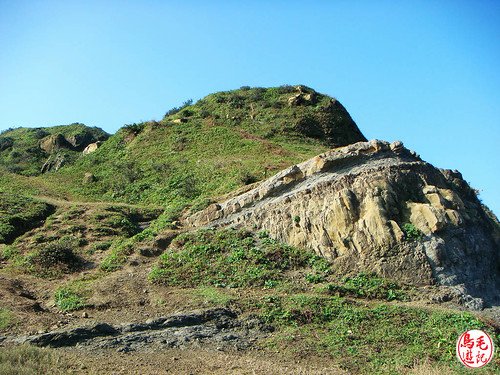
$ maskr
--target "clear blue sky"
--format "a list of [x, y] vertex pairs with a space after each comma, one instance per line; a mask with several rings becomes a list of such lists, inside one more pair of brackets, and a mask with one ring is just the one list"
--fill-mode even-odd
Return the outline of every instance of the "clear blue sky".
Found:
[[161, 118], [166, 111], [190, 98], [196, 100], [212, 92], [237, 88], [243, 85], [266, 86], [301, 83], [338, 98], [345, 106], [368, 138], [400, 140], [435, 166], [460, 170], [473, 187], [480, 189], [482, 200], [500, 215], [500, 94], [500, 1], [248, 1], [42, 1], [0, 0], [0, 129], [21, 126], [44, 126], [80, 122], [114, 132], [123, 124]]

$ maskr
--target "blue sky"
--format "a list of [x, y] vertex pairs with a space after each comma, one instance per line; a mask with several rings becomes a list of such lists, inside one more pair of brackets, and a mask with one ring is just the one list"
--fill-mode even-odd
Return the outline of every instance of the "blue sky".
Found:
[[196, 100], [212, 92], [237, 88], [244, 85], [267, 86], [301, 83], [338, 98], [348, 110], [368, 139], [400, 140], [435, 166], [460, 170], [473, 187], [480, 189], [482, 200], [500, 215], [499, 173], [500, 111], [500, 1], [250, 1], [245, 3], [234, 1], [0, 1], [0, 129], [21, 126], [45, 126], [80, 122], [114, 132], [123, 124], [161, 118], [166, 111], [190, 98]]

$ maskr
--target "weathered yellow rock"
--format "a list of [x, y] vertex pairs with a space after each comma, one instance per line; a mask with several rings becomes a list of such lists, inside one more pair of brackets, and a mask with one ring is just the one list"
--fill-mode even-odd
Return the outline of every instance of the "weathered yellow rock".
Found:
[[[438, 282], [446, 285], [473, 285], [472, 289], [490, 282], [487, 276], [478, 276], [472, 284], [463, 276], [475, 274], [470, 264], [484, 263], [484, 267], [497, 276], [500, 263], [498, 226], [491, 226], [478, 200], [470, 200], [470, 191], [452, 190], [458, 185], [469, 190], [468, 185], [459, 181], [456, 173], [441, 172], [423, 161], [414, 153], [404, 148], [401, 142], [390, 143], [375, 140], [337, 148], [282, 171], [251, 189], [187, 218], [185, 224], [193, 226], [244, 226], [268, 231], [271, 237], [292, 245], [310, 249], [331, 260], [339, 272], [373, 271], [383, 275], [414, 284], [427, 284]], [[463, 254], [474, 257], [474, 263], [456, 259]], [[482, 260], [483, 254], [489, 254], [493, 261]]]

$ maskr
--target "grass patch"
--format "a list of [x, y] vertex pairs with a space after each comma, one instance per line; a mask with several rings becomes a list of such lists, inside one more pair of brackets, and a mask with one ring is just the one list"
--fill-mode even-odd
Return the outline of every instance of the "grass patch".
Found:
[[65, 311], [71, 311], [79, 309], [86, 306], [84, 297], [71, 288], [64, 287], [59, 289], [55, 292], [54, 299], [56, 304], [60, 310]]
[[255, 238], [250, 232], [231, 229], [205, 230], [183, 234], [174, 239], [170, 248], [160, 258], [159, 262], [152, 270], [149, 276], [150, 280], [154, 282], [187, 287], [204, 286], [227, 287], [241, 287], [248, 286], [273, 287], [284, 279], [286, 271], [317, 265], [323, 266], [324, 260], [310, 252], [295, 248], [272, 240], [268, 238], [260, 239]]
[[58, 288], [54, 294], [54, 301], [61, 311], [71, 311], [80, 309], [88, 306], [87, 301], [92, 294], [92, 284], [96, 279], [100, 277], [99, 273], [95, 274], [71, 281], [65, 285]]
[[9, 194], [0, 191], [0, 243], [10, 243], [18, 236], [31, 229], [36, 226], [38, 222], [46, 218], [52, 211], [52, 207], [45, 203], [34, 199], [16, 194]]
[[234, 296], [226, 292], [224, 289], [212, 287], [197, 287], [193, 292], [194, 296], [198, 299], [202, 300], [205, 303], [216, 305], [224, 305], [224, 306], [228, 305], [235, 300]]
[[13, 260], [19, 257], [20, 253], [19, 249], [15, 246], [11, 245], [0, 245], [0, 257], [5, 260]]
[[23, 345], [22, 346], [8, 347], [0, 348], [0, 374], [11, 375], [53, 374], [56, 375], [63, 374], [68, 374], [69, 366], [63, 362], [61, 358], [52, 350], [39, 348], [31, 346]]
[[403, 301], [409, 299], [407, 293], [396, 283], [390, 280], [379, 277], [375, 274], [371, 273], [360, 273], [353, 277], [344, 277], [339, 284], [328, 284], [324, 289], [327, 293], [342, 296], [348, 296], [360, 298], [379, 299], [390, 301], [395, 300]]
[[[496, 346], [500, 341], [500, 335], [469, 313], [438, 311], [382, 304], [366, 306], [349, 301], [341, 297], [323, 297], [316, 295], [293, 295], [291, 296], [269, 296], [259, 304], [260, 315], [265, 321], [278, 327], [278, 333], [269, 339], [266, 344], [270, 347], [278, 347], [295, 355], [303, 355], [324, 353], [340, 364], [342, 368], [352, 373], [399, 373], [404, 369], [410, 369], [417, 360], [427, 360], [460, 371], [462, 366], [455, 359], [455, 344], [459, 335], [467, 329], [483, 329], [493, 335]], [[500, 370], [498, 362], [488, 368], [493, 371]]]
[[173, 205], [166, 208], [163, 213], [153, 220], [150, 226], [144, 230], [127, 239], [123, 239], [116, 241], [111, 244], [109, 253], [102, 261], [100, 265], [101, 269], [108, 272], [112, 272], [122, 268], [127, 261], [128, 257], [134, 252], [134, 249], [140, 242], [145, 241], [153, 240], [156, 235], [164, 229], [173, 228], [175, 222], [181, 213], [184, 206], [179, 206]]
[[[0, 135], [0, 169], [4, 169], [8, 178], [0, 179], [0, 186], [9, 191], [22, 189], [33, 193], [42, 192], [46, 195], [67, 197], [84, 201], [92, 200], [163, 205], [194, 205], [194, 210], [204, 206], [207, 199], [225, 194], [246, 184], [263, 179], [286, 167], [307, 159], [332, 147], [364, 140], [347, 112], [331, 98], [303, 86], [300, 90], [310, 93], [314, 100], [304, 101], [297, 105], [289, 105], [288, 99], [300, 92], [293, 88], [250, 88], [212, 94], [193, 104], [186, 104], [169, 113], [160, 122], [152, 121], [125, 126], [108, 139], [94, 152], [83, 156], [69, 149], [59, 150], [66, 160], [61, 170], [40, 175], [40, 167], [50, 155], [39, 148], [39, 141], [55, 133], [69, 139], [79, 133], [93, 132], [94, 137], [106, 136], [77, 123], [66, 127], [10, 130]], [[95, 175], [95, 182], [81, 184], [86, 172]], [[351, 129], [344, 133], [338, 129]]]
[[134, 241], [131, 237], [131, 239], [124, 239], [116, 241], [111, 245], [110, 251], [108, 255], [103, 259], [100, 265], [100, 269], [109, 272], [115, 271], [123, 267], [127, 260], [129, 255], [133, 254], [133, 247]]
[[14, 323], [14, 317], [11, 311], [5, 308], [0, 308], [0, 330], [4, 330], [10, 326]]

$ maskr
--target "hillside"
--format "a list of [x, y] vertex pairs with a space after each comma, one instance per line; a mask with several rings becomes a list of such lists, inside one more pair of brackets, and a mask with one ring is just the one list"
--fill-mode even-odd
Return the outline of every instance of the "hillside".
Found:
[[56, 170], [66, 164], [70, 164], [76, 160], [81, 153], [89, 144], [105, 140], [110, 136], [101, 129], [88, 127], [82, 124], [76, 123], [75, 124], [41, 128], [23, 128], [9, 129], [0, 133], [0, 167], [9, 172], [29, 176], [34, 176], [50, 170]]
[[[126, 125], [113, 135], [79, 124], [46, 128], [7, 130], [0, 137], [0, 373], [13, 373], [16, 366], [29, 373], [211, 373], [465, 373], [454, 354], [456, 338], [466, 329], [480, 328], [491, 334], [497, 347], [500, 343], [500, 314], [498, 296], [500, 260], [500, 229], [497, 221], [458, 173], [433, 167], [399, 142], [367, 141], [345, 108], [338, 101], [304, 86], [284, 86], [275, 88], [248, 88], [211, 94], [195, 103], [189, 101], [168, 111], [162, 120]], [[497, 356], [485, 371], [499, 371], [500, 363]]]
[[332, 261], [337, 273], [343, 275], [347, 272], [373, 272], [379, 275], [417, 286], [437, 284], [449, 288], [448, 296], [473, 309], [480, 310], [486, 305], [500, 305], [500, 227], [494, 218], [490, 218], [473, 191], [458, 172], [436, 169], [398, 142], [390, 143], [374, 140], [334, 149], [307, 161], [284, 170], [250, 190], [223, 202], [219, 202], [187, 218], [190, 226], [211, 227], [241, 226], [267, 232], [271, 237], [300, 248], [309, 249]]

